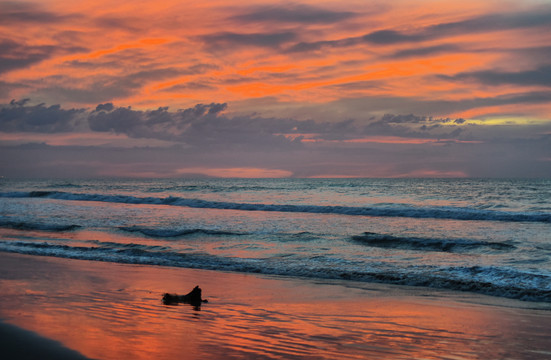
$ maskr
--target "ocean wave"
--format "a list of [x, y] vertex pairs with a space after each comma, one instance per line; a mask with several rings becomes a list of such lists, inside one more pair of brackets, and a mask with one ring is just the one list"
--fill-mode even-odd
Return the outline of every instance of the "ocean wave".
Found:
[[168, 229], [148, 228], [133, 226], [129, 227], [119, 227], [120, 230], [128, 232], [137, 232], [150, 237], [166, 238], [167, 237], [180, 237], [199, 234], [202, 235], [244, 235], [242, 233], [227, 231], [207, 229], [198, 228], [188, 229]]
[[131, 244], [106, 243], [100, 242], [91, 247], [61, 245], [44, 242], [0, 241], [0, 251], [42, 256], [51, 256], [87, 260], [146, 265], [153, 265], [265, 274], [324, 279], [334, 279], [395, 284], [474, 292], [488, 295], [518, 299], [528, 301], [551, 302], [551, 276], [492, 266], [439, 267], [419, 265], [407, 267], [397, 266], [392, 268], [362, 265], [361, 269], [342, 261], [329, 265], [326, 258], [318, 256], [308, 258], [280, 257], [270, 259], [230, 258], [201, 253], [176, 253], [165, 247]]
[[55, 232], [72, 231], [81, 228], [81, 226], [74, 224], [54, 224], [32, 223], [24, 222], [10, 221], [0, 220], [0, 228], [7, 228], [19, 230], [30, 230], [51, 231]]
[[243, 236], [252, 235], [264, 237], [265, 236], [275, 236], [275, 239], [280, 242], [307, 241], [316, 240], [320, 238], [320, 235], [305, 231], [296, 233], [278, 232], [274, 232], [265, 230], [261, 230], [249, 232], [243, 232], [227, 230], [223, 230], [200, 228], [175, 229], [165, 228], [155, 228], [135, 226], [122, 226], [117, 228], [123, 232], [138, 233], [151, 238], [175, 238], [199, 235], [208, 236]]
[[415, 237], [401, 237], [384, 234], [379, 234], [370, 232], [366, 232], [361, 235], [352, 236], [352, 240], [365, 245], [373, 247], [384, 248], [412, 250], [450, 252], [465, 252], [479, 250], [485, 251], [489, 250], [502, 251], [510, 251], [516, 249], [516, 246], [508, 243], [500, 242], [483, 241], [467, 239], [443, 239]]
[[111, 202], [114, 203], [180, 206], [194, 208], [201, 208], [231, 210], [279, 212], [354, 215], [380, 217], [398, 217], [464, 220], [496, 221], [515, 222], [536, 222], [551, 223], [551, 213], [537, 212], [513, 212], [445, 206], [441, 207], [416, 207], [398, 204], [390, 204], [361, 207], [327, 205], [329, 206], [314, 205], [243, 203], [212, 201], [191, 198], [173, 197], [138, 197], [126, 195], [86, 194], [54, 191], [33, 191], [29, 192], [0, 192], [0, 197], [23, 198], [45, 198], [61, 200]]
[[162, 252], [169, 251], [172, 249], [170, 247], [158, 245], [149, 245], [133, 243], [121, 243], [104, 241], [96, 240], [89, 240], [86, 242], [97, 245], [99, 247], [115, 249], [117, 248], [130, 249], [134, 249], [150, 251], [158, 251]]
[[77, 184], [76, 184], [69, 182], [62, 182], [58, 183], [54, 183], [50, 185], [51, 187], [56, 188], [81, 188], [84, 186]]

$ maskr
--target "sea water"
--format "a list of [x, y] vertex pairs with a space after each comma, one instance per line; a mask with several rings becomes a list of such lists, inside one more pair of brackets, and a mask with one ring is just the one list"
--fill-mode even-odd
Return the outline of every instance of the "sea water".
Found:
[[551, 180], [491, 179], [170, 179], [18, 180], [0, 179], [0, 251], [101, 261], [280, 275], [320, 279], [337, 279], [410, 285], [474, 292], [529, 301], [551, 302]]

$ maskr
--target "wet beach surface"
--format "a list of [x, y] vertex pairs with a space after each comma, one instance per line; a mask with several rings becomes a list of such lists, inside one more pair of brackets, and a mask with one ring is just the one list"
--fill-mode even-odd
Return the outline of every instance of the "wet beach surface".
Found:
[[[188, 359], [352, 359], [375, 358], [473, 359], [494, 358], [543, 359], [551, 357], [551, 313], [549, 304], [524, 302], [464, 293], [418, 288], [349, 282], [302, 280], [290, 278], [175, 268], [118, 264], [2, 253], [0, 285], [4, 292], [0, 306], [0, 316], [4, 321], [54, 340], [90, 358], [101, 359], [147, 359], [169, 357]], [[183, 304], [175, 306], [162, 305], [161, 299], [163, 292], [186, 293], [199, 284], [208, 303], [198, 307]]]

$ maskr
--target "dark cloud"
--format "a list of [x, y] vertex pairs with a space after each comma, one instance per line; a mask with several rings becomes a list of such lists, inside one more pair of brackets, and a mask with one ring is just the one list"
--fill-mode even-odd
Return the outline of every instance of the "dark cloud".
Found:
[[[521, 28], [529, 28], [542, 27], [550, 29], [551, 25], [551, 6], [547, 6], [529, 12], [507, 13], [480, 16], [455, 22], [445, 23], [429, 26], [416, 33], [408, 34], [400, 32], [390, 31], [385, 42], [385, 36], [380, 37], [381, 43], [416, 42], [444, 37], [446, 36], [509, 30]], [[373, 40], [373, 35], [377, 33], [386, 33], [386, 30], [366, 35], [365, 38]]]
[[191, 108], [171, 112], [165, 107], [152, 111], [139, 111], [128, 108], [115, 108], [111, 103], [98, 105], [88, 118], [91, 131], [112, 132], [127, 135], [134, 138], [144, 138], [173, 141], [197, 148], [212, 150], [226, 148], [259, 151], [270, 149], [288, 150], [300, 147], [303, 134], [315, 134], [317, 139], [330, 140], [343, 140], [353, 138], [357, 135], [360, 128], [354, 120], [350, 119], [338, 122], [318, 122], [311, 120], [301, 120], [278, 118], [266, 118], [253, 115], [245, 115], [230, 117], [223, 114], [228, 105], [219, 103], [201, 104]]
[[319, 51], [325, 48], [338, 48], [354, 46], [365, 44], [384, 45], [413, 42], [418, 42], [426, 39], [427, 37], [422, 34], [407, 34], [392, 30], [380, 30], [362, 36], [352, 37], [334, 40], [328, 40], [312, 42], [300, 42], [287, 48], [286, 51], [290, 53], [299, 52]]
[[397, 31], [391, 30], [380, 30], [367, 34], [360, 38], [362, 41], [374, 44], [378, 44], [385, 45], [408, 42], [417, 42], [422, 41], [427, 39], [427, 35], [423, 34], [408, 34]]
[[219, 66], [213, 64], [203, 63], [200, 63], [193, 65], [186, 69], [182, 71], [180, 75], [191, 75], [202, 74], [212, 70], [218, 70]]
[[184, 133], [192, 123], [199, 121], [208, 121], [208, 117], [215, 117], [226, 108], [226, 104], [221, 104], [213, 103], [209, 105], [199, 104], [194, 107], [174, 112], [169, 112], [167, 107], [160, 107], [156, 110], [150, 110], [146, 111], [134, 110], [129, 107], [116, 107], [111, 103], [107, 103], [98, 105], [88, 118], [90, 129], [94, 131], [122, 133], [134, 138], [155, 138], [165, 140], [181, 140]]
[[169, 92], [187, 92], [199, 90], [212, 90], [217, 88], [209, 83], [211, 82], [205, 81], [191, 81], [189, 82], [179, 84], [166, 88], [162, 89], [162, 91]]
[[[137, 137], [143, 137], [141, 134], [143, 128], [145, 127], [141, 111], [134, 111], [130, 108], [115, 108], [112, 103], [98, 105], [93, 113], [88, 118], [89, 125], [91, 130], [101, 132], [107, 132], [112, 131], [116, 133], [122, 133]], [[154, 137], [154, 134], [150, 133], [149, 136]]]
[[[92, 176], [125, 175], [134, 176], [180, 176], [179, 169], [249, 167], [284, 170], [299, 176], [334, 174], [364, 176], [369, 173], [390, 176], [428, 168], [444, 172], [448, 171], [463, 172], [472, 176], [545, 176], [551, 165], [549, 158], [549, 124], [527, 126], [477, 126], [464, 124], [464, 119], [434, 118], [412, 114], [387, 114], [381, 117], [368, 117], [338, 121], [297, 120], [290, 118], [266, 118], [254, 115], [229, 116], [225, 114], [227, 105], [223, 103], [200, 104], [186, 109], [171, 111], [166, 107], [145, 111], [103, 103], [87, 111], [80, 109], [64, 110], [59, 106], [31, 105], [28, 99], [2, 105], [0, 112], [0, 132], [24, 131], [49, 133], [44, 135], [44, 144], [0, 145], [0, 169], [4, 175], [17, 176]], [[46, 145], [49, 138], [55, 139], [55, 132], [86, 132], [82, 124], [89, 124], [88, 131], [124, 134], [130, 138], [124, 139], [125, 146], [58, 146]], [[412, 138], [412, 142], [385, 143], [384, 137], [377, 140], [378, 135]], [[348, 141], [373, 137], [376, 142]], [[169, 143], [155, 143], [153, 139], [170, 141], [174, 146]], [[493, 163], [491, 171], [484, 166]], [[427, 142], [414, 139], [433, 139]], [[511, 156], [503, 157], [504, 152]]]
[[74, 131], [77, 127], [80, 119], [78, 115], [83, 113], [84, 109], [74, 109], [64, 110], [58, 105], [46, 106], [43, 104], [32, 106], [26, 104], [31, 100], [27, 99], [18, 101], [12, 100], [9, 104], [0, 106], [0, 131], [7, 132], [31, 132], [48, 133], [67, 132]]
[[78, 68], [91, 68], [89, 69], [101, 67], [110, 68], [115, 68], [120, 66], [122, 62], [115, 60], [111, 60], [107, 61], [103, 60], [99, 61], [95, 60], [94, 61], [72, 60], [73, 61], [69, 61], [65, 62], [65, 65], [68, 66]]
[[415, 124], [419, 123], [423, 123], [427, 121], [427, 117], [425, 116], [419, 116], [411, 114], [407, 115], [402, 115], [386, 114], [381, 118], [380, 122], [387, 123], [392, 123], [396, 124], [405, 123]]
[[99, 29], [119, 30], [127, 31], [135, 33], [144, 32], [149, 28], [153, 26], [152, 24], [142, 19], [136, 17], [122, 16], [104, 16], [94, 19], [95, 24]]
[[384, 83], [380, 81], [376, 80], [367, 80], [363, 81], [359, 81], [343, 83], [325, 86], [328, 88], [332, 88], [348, 91], [362, 90], [373, 89], [379, 89], [384, 88]]
[[522, 28], [545, 27], [551, 26], [551, 6], [544, 6], [529, 12], [506, 13], [480, 16], [460, 21], [440, 24], [430, 26], [423, 31], [426, 36], [435, 37], [445, 35], [471, 33], [506, 30]]
[[[280, 148], [295, 148], [300, 145], [305, 136], [319, 140], [347, 140], [368, 135], [379, 135], [432, 138], [454, 138], [460, 135], [463, 129], [457, 126], [465, 124], [465, 119], [439, 118], [409, 114], [387, 114], [377, 117], [365, 112], [363, 116], [340, 121], [298, 120], [291, 118], [271, 118], [254, 115], [242, 115], [230, 117], [224, 114], [228, 104], [222, 103], [200, 104], [193, 107], [170, 112], [168, 107], [160, 107], [155, 110], [136, 110], [129, 107], [117, 107], [110, 103], [99, 104], [94, 110], [75, 109], [65, 110], [59, 106], [29, 105], [29, 99], [14, 101], [0, 107], [0, 130], [6, 132], [38, 132], [49, 133], [90, 130], [96, 132], [108, 132], [125, 135], [135, 139], [153, 139], [173, 142], [204, 149], [239, 148], [257, 149]], [[549, 99], [549, 93], [530, 93], [484, 100], [483, 106], [503, 104], [507, 101], [543, 101]]]
[[[88, 104], [92, 102], [98, 103], [108, 101], [122, 97], [129, 96], [137, 92], [150, 82], [175, 77], [182, 75], [196, 74], [204, 70], [203, 65], [189, 68], [155, 68], [117, 75], [98, 75], [92, 78], [90, 83], [86, 83], [88, 79], [82, 79], [78, 87], [74, 87], [75, 79], [63, 77], [41, 79], [38, 85], [43, 87], [35, 93], [42, 98], [52, 98], [70, 102]], [[50, 84], [44, 87], [44, 83]]]
[[[346, 109], [349, 116], [360, 118], [362, 114], [386, 112], [422, 114], [429, 116], [442, 116], [442, 114], [449, 114], [478, 108], [520, 104], [548, 104], [551, 97], [551, 91], [532, 91], [534, 92], [514, 93], [489, 97], [483, 97], [469, 98], [457, 100], [440, 100], [436, 99], [376, 96], [341, 99], [327, 105], [326, 109], [319, 116], [325, 116], [333, 108], [337, 110]], [[314, 110], [309, 110], [313, 113]]]
[[551, 65], [546, 65], [537, 69], [515, 72], [507, 72], [491, 70], [471, 72], [465, 72], [450, 76], [441, 75], [439, 77], [446, 80], [458, 81], [475, 81], [487, 85], [501, 85], [505, 84], [522, 85], [530, 86], [531, 85], [535, 85], [551, 87]]
[[261, 6], [249, 12], [231, 17], [232, 19], [244, 22], [251, 22], [255, 23], [259, 22], [268, 23], [287, 23], [310, 24], [330, 24], [339, 22], [357, 16], [355, 12], [329, 10], [309, 5], [287, 4], [284, 7], [280, 6]]
[[[463, 119], [436, 118], [411, 114], [385, 114], [378, 120], [372, 121], [363, 128], [362, 132], [366, 134], [373, 135], [399, 136], [404, 138], [447, 139], [456, 139], [461, 136], [464, 130], [456, 125], [461, 124]], [[445, 127], [441, 124], [447, 124]]]
[[29, 45], [17, 42], [10, 39], [0, 39], [0, 74], [3, 73], [14, 70], [26, 68], [49, 58], [56, 54], [69, 54], [79, 52], [86, 50], [82, 47], [72, 46], [36, 45]]
[[[43, 10], [41, 5], [37, 3], [13, 1], [4, 1], [0, 3], [0, 24], [15, 24], [21, 26], [28, 24], [57, 24], [65, 22], [76, 22], [81, 21], [85, 16], [77, 13], [61, 14]], [[106, 15], [93, 19], [93, 23], [99, 28], [104, 29], [120, 29], [128, 31], [143, 31], [145, 22], [141, 19], [129, 16], [112, 16]]]
[[38, 5], [32, 3], [9, 1], [0, 2], [0, 24], [8, 24], [17, 23], [24, 27], [24, 23], [35, 23], [42, 24], [57, 23], [71, 19], [78, 19], [80, 15], [63, 15], [41, 10]]
[[378, 122], [382, 123], [391, 124], [437, 124], [438, 127], [441, 124], [448, 124], [453, 122], [455, 124], [461, 124], [465, 122], [465, 120], [460, 118], [459, 119], [443, 118], [436, 118], [429, 116], [420, 116], [412, 114], [406, 114], [408, 115], [400, 114], [385, 114]]
[[114, 110], [115, 108], [113, 104], [111, 103], [107, 103], [105, 104], [100, 104], [96, 106], [95, 112], [99, 112], [104, 111], [109, 112]]
[[[545, 30], [551, 30], [551, 6], [546, 6], [533, 12], [496, 14], [476, 17], [456, 22], [445, 23], [429, 26], [414, 32], [407, 32], [390, 29], [383, 29], [374, 31], [361, 36], [326, 41], [306, 42], [301, 42], [289, 47], [287, 52], [299, 52], [316, 51], [325, 48], [338, 48], [364, 44], [377, 45], [414, 44], [430, 40], [442, 38], [447, 36], [507, 30], [512, 29], [541, 27]], [[431, 53], [437, 51], [447, 51], [445, 44], [439, 47], [425, 48], [425, 52]], [[409, 55], [406, 51], [405, 56], [417, 55], [413, 49]]]
[[293, 40], [298, 36], [293, 32], [256, 33], [246, 33], [224, 32], [211, 34], [201, 36], [199, 39], [209, 48], [215, 50], [221, 48], [240, 46], [269, 47], [278, 47]]
[[267, 119], [248, 116], [234, 117], [229, 117], [221, 115], [228, 105], [224, 103], [213, 103], [209, 104], [199, 104], [191, 108], [179, 110], [175, 112], [169, 112], [166, 106], [153, 111], [139, 111], [128, 108], [114, 108], [112, 104], [101, 104], [89, 115], [88, 119], [91, 131], [112, 132], [127, 135], [134, 138], [143, 138], [165, 140], [181, 143], [208, 151], [224, 149], [235, 149], [244, 148], [261, 151], [274, 147], [284, 149], [298, 143], [284, 137], [279, 133], [289, 131], [297, 122], [277, 119]]
[[443, 44], [441, 45], [437, 45], [433, 46], [401, 50], [394, 53], [389, 56], [391, 58], [401, 58], [416, 57], [421, 56], [419, 57], [430, 55], [451, 52], [455, 52], [463, 50], [458, 46], [450, 44]]
[[299, 52], [306, 52], [317, 51], [321, 50], [325, 48], [338, 48], [352, 46], [356, 45], [361, 43], [361, 37], [352, 37], [348, 38], [336, 40], [330, 40], [311, 42], [300, 42], [291, 46], [286, 49], [286, 52], [292, 53]]
[[551, 46], [542, 46], [540, 47], [514, 48], [515, 49], [504, 49], [503, 51], [507, 52], [514, 55], [520, 55], [529, 60], [534, 61], [538, 63], [549, 63], [549, 59], [551, 59]]
[[300, 42], [286, 49], [286, 51], [291, 53], [298, 52], [317, 51], [326, 48], [338, 48], [361, 45], [363, 44], [376, 45], [389, 45], [403, 43], [415, 43], [429, 39], [428, 35], [422, 34], [408, 34], [393, 30], [378, 30], [362, 36], [352, 37], [334, 40], [328, 40], [313, 42]]
[[30, 46], [13, 41], [4, 39], [5, 40], [0, 40], [0, 73], [2, 73], [17, 69], [25, 68], [31, 65], [42, 61], [46, 59], [50, 58], [55, 49], [53, 46]]

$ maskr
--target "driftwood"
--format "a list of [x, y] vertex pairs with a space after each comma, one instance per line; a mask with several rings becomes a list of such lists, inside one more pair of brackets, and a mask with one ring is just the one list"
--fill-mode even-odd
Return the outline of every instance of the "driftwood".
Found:
[[184, 303], [189, 304], [195, 306], [199, 306], [203, 303], [207, 303], [209, 301], [202, 298], [202, 290], [197, 285], [192, 291], [185, 295], [181, 295], [166, 293], [163, 295], [162, 302], [166, 305], [176, 305], [179, 303]]

